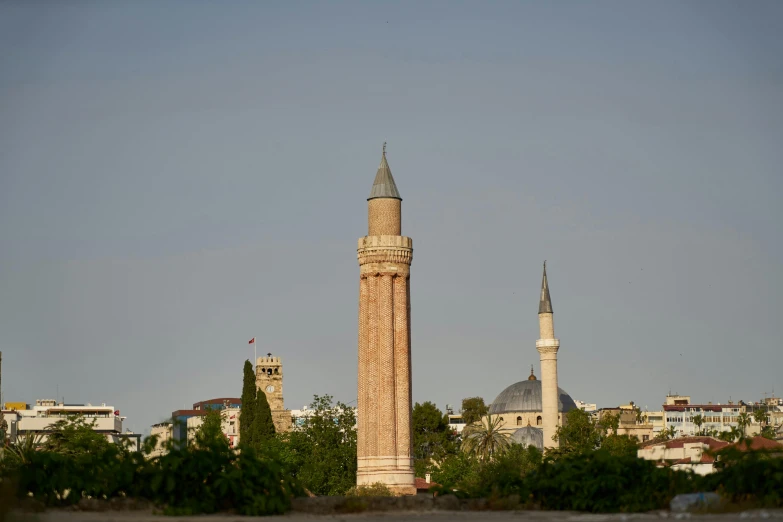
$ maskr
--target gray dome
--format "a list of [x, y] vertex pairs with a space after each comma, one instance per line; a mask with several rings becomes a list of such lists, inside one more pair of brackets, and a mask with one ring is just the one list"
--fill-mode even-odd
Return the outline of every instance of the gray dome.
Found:
[[528, 426], [518, 429], [510, 436], [513, 442], [521, 445], [526, 448], [531, 445], [542, 451], [544, 448], [543, 440], [544, 440], [542, 429], [528, 425]]
[[[489, 413], [494, 414], [500, 414], [508, 412], [539, 412], [543, 411], [542, 404], [541, 380], [524, 380], [516, 383], [508, 387], [500, 393], [490, 406]], [[576, 405], [570, 396], [563, 389], [558, 388], [559, 401], [558, 402], [558, 408], [559, 412], [564, 413], [576, 409]]]

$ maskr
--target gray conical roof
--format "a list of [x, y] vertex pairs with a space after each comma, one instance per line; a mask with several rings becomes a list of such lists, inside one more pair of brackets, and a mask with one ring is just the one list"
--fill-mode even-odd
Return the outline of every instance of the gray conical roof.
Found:
[[548, 283], [546, 271], [546, 262], [544, 262], [543, 276], [539, 309], [539, 314], [544, 313], [553, 313], [550, 294], [548, 286]]
[[397, 188], [386, 158], [386, 144], [384, 143], [382, 158], [368, 200], [378, 198], [390, 198], [402, 200]]

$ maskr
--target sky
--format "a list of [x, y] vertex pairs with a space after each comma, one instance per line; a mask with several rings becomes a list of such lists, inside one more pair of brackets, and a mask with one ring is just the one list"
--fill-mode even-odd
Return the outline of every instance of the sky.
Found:
[[458, 407], [464, 397], [481, 396], [489, 403], [507, 386], [539, 371], [537, 310], [543, 260], [547, 265], [559, 348], [559, 385], [575, 399], [609, 407], [629, 402], [658, 410], [668, 392], [691, 395], [695, 402], [752, 401], [783, 392], [783, 203], [783, 4], [777, 1], [409, 2], [127, 2], [0, 2], [0, 339], [3, 400], [33, 403], [40, 398], [116, 406], [127, 418], [125, 426], [139, 432], [200, 400], [241, 396], [243, 362], [254, 355], [248, 339], [258, 338], [258, 352], [283, 358], [285, 407], [300, 408], [323, 393], [350, 404], [356, 398], [358, 275], [356, 240], [367, 233], [366, 204], [384, 144], [403, 203], [403, 234], [413, 238], [414, 256], [411, 269], [413, 400]]

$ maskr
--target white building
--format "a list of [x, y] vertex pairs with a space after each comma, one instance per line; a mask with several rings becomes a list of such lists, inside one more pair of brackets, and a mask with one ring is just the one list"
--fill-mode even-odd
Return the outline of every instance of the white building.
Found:
[[711, 437], [701, 436], [699, 437], [688, 437], [666, 441], [652, 442], [643, 445], [637, 452], [637, 456], [642, 459], [655, 461], [661, 463], [668, 463], [674, 470], [687, 470], [699, 475], [706, 475], [713, 472], [715, 459], [711, 453], [729, 445], [729, 443]]
[[[314, 415], [315, 411], [307, 406], [303, 406], [302, 409], [298, 409], [290, 410], [291, 414], [292, 428], [294, 430], [300, 429], [303, 425], [306, 419], [310, 416]], [[357, 413], [357, 407], [351, 407], [348, 409], [353, 410], [355, 418]]]
[[20, 438], [30, 436], [39, 437], [41, 441], [45, 441], [47, 434], [54, 423], [76, 416], [80, 416], [93, 425], [93, 431], [104, 434], [109, 441], [113, 443], [129, 441], [131, 449], [140, 450], [140, 441], [141, 435], [127, 431], [123, 433], [123, 422], [127, 417], [120, 416], [120, 412], [112, 406], [104, 404], [97, 406], [90, 404], [68, 404], [58, 403], [54, 400], [37, 400], [35, 406], [20, 408], [17, 402], [15, 409], [3, 411], [4, 416], [9, 426], [9, 436], [12, 443]]
[[[731, 402], [727, 404], [692, 404], [689, 396], [669, 395], [663, 407], [664, 425], [666, 429], [674, 428], [676, 436], [695, 436], [699, 431], [710, 432], [725, 432], [738, 427], [741, 414], [747, 414], [745, 405]], [[760, 430], [759, 424], [753, 425], [751, 416], [751, 423], [746, 428], [746, 435], [757, 435]], [[693, 420], [698, 416], [702, 422], [700, 428]]]
[[153, 425], [152, 424], [150, 436], [154, 436], [157, 437], [155, 448], [153, 450], [150, 454], [150, 457], [157, 457], [167, 453], [169, 445], [173, 438], [173, 424], [170, 422], [164, 422]]
[[597, 405], [594, 403], [586, 403], [580, 400], [575, 400], [574, 403], [576, 404], [577, 408], [582, 410], [583, 411], [588, 412], [592, 412], [597, 411]]
[[[239, 432], [239, 426], [240, 408], [229, 407], [220, 410], [221, 418], [221, 430], [228, 441], [230, 446], [234, 448], [238, 446], [240, 437]], [[204, 416], [194, 416], [187, 419], [186, 422], [188, 433], [188, 440], [194, 440], [193, 433], [203, 424]]]

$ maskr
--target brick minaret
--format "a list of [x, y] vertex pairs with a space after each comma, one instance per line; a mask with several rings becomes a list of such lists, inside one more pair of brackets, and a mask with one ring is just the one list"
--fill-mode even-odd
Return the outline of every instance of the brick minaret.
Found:
[[368, 235], [358, 240], [358, 259], [360, 267], [358, 366], [358, 464], [357, 485], [366, 485], [381, 482], [398, 494], [415, 494], [411, 430], [411, 378], [409, 274], [412, 257], [412, 239], [401, 235], [401, 199], [387, 162], [384, 143], [383, 154], [368, 201]]
[[558, 425], [559, 411], [559, 403], [557, 375], [557, 354], [560, 344], [554, 335], [553, 313], [546, 272], [546, 262], [544, 266], [539, 311], [539, 318], [540, 338], [536, 342], [536, 347], [540, 355], [542, 391], [543, 426], [544, 444], [545, 448], [557, 447], [558, 443], [552, 439]]

